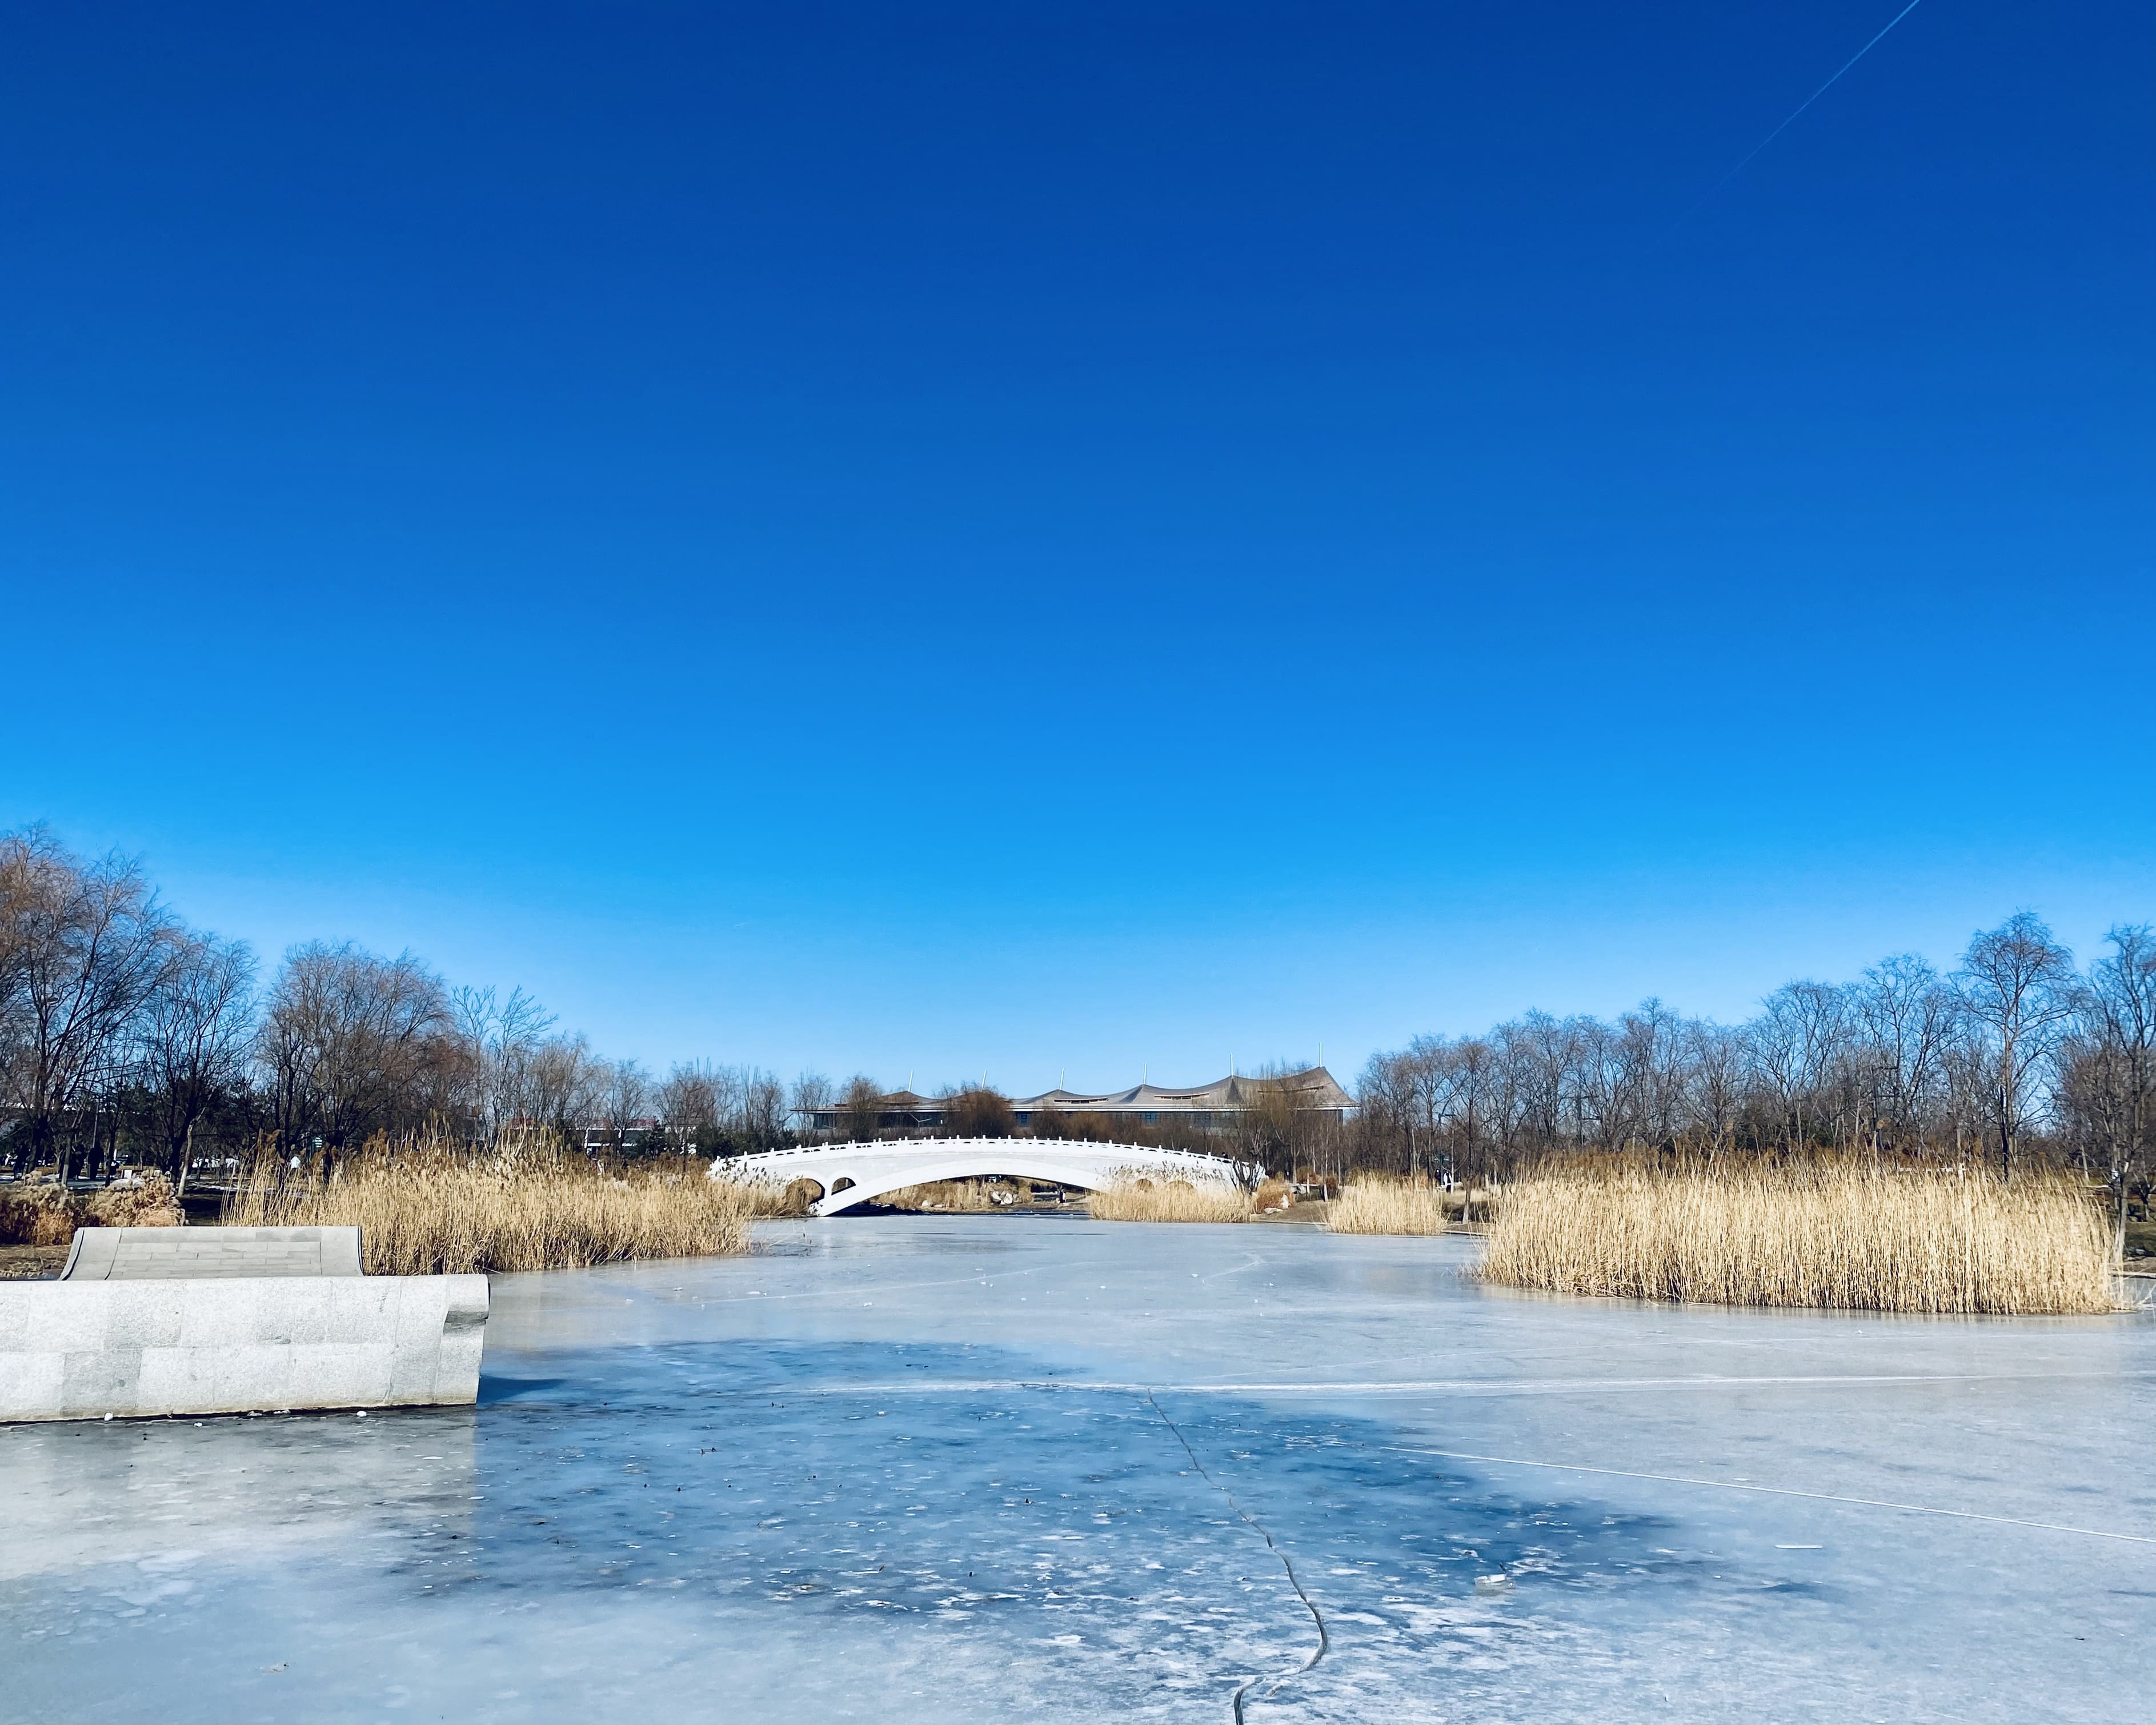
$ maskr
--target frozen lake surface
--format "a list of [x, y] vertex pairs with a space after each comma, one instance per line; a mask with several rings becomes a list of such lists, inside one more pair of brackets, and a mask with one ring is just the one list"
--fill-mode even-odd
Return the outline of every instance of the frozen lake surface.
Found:
[[2156, 1321], [1887, 1321], [1554, 1300], [1481, 1289], [1460, 1278], [1470, 1242], [1333, 1238], [1302, 1227], [1163, 1227], [996, 1215], [767, 1224], [758, 1256], [497, 1278], [477, 1409], [0, 1429], [0, 1715], [13, 1719], [957, 1720], [1274, 1719], [2145, 1719], [2156, 1711], [2140, 1660], [2156, 1624], [2156, 1491], [2148, 1420]]

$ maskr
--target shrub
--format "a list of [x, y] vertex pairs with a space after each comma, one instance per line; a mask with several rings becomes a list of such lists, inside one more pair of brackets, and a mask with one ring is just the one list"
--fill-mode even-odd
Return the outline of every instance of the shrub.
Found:
[[19, 1183], [0, 1192], [0, 1245], [59, 1245], [69, 1244], [75, 1229], [84, 1224], [85, 1208], [81, 1200], [54, 1180], [38, 1179]]
[[952, 1137], [1010, 1137], [1016, 1130], [1016, 1118], [1008, 1098], [985, 1086], [968, 1085], [944, 1100], [944, 1134]]
[[111, 1227], [168, 1227], [185, 1225], [186, 1218], [171, 1178], [160, 1170], [145, 1170], [90, 1196], [85, 1207], [89, 1224]]
[[1270, 1210], [1286, 1210], [1292, 1207], [1295, 1201], [1294, 1188], [1290, 1182], [1277, 1177], [1265, 1178], [1260, 1184], [1252, 1199], [1254, 1209], [1260, 1212]]

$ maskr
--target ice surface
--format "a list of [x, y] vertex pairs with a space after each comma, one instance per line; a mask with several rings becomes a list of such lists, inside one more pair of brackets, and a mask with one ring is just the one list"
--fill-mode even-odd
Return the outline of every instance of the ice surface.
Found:
[[852, 1219], [765, 1226], [761, 1255], [496, 1279], [479, 1408], [4, 1429], [0, 1449], [0, 1716], [24, 1719], [1229, 1719], [1327, 1718], [2133, 1719], [2153, 1712], [2135, 1656], [2156, 1625], [2156, 1491], [2141, 1396], [2156, 1368], [2156, 1320], [1928, 1321], [1657, 1307], [1516, 1296], [1461, 1281], [1467, 1242], [1336, 1238], [1296, 1227], [1170, 1227], [997, 1216]]

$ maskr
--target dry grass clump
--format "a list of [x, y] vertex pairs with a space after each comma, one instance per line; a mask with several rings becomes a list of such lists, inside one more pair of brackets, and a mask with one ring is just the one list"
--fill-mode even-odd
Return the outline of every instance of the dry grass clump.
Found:
[[1258, 1212], [1290, 1210], [1296, 1201], [1296, 1192], [1291, 1182], [1274, 1175], [1265, 1178], [1259, 1185], [1251, 1200], [1253, 1210]]
[[733, 1254], [747, 1250], [751, 1194], [725, 1182], [711, 1180], [700, 1165], [656, 1164], [614, 1173], [581, 1156], [512, 1150], [475, 1158], [434, 1143], [395, 1147], [376, 1146], [346, 1163], [333, 1179], [280, 1179], [273, 1168], [259, 1170], [227, 1209], [229, 1224], [273, 1226], [359, 1225], [366, 1271], [373, 1275], [411, 1275], [572, 1268], [625, 1260]]
[[956, 1179], [906, 1187], [886, 1193], [873, 1200], [878, 1205], [902, 1210], [962, 1214], [983, 1214], [1025, 1201], [1030, 1194], [1009, 1182], [998, 1180]]
[[0, 1245], [63, 1245], [69, 1243], [77, 1227], [180, 1226], [187, 1220], [170, 1178], [160, 1171], [147, 1170], [97, 1193], [78, 1195], [52, 1179], [28, 1180], [0, 1191]]
[[79, 1198], [53, 1180], [33, 1180], [14, 1184], [0, 1194], [0, 1244], [36, 1245], [63, 1245], [71, 1240], [74, 1229], [81, 1224], [85, 1207]]
[[146, 1169], [90, 1196], [85, 1207], [86, 1224], [107, 1227], [168, 1227], [185, 1225], [186, 1218], [172, 1178], [160, 1170]]
[[2080, 1185], [2058, 1174], [2029, 1170], [2005, 1183], [1983, 1172], [1850, 1163], [1772, 1163], [1728, 1160], [1677, 1166], [1603, 1160], [1554, 1167], [1511, 1187], [1478, 1274], [1490, 1281], [1559, 1292], [1674, 1301], [1926, 1313], [2067, 1314], [2112, 1311], [2109, 1231]]
[[[1329, 1232], [1364, 1235], [1426, 1235], [1441, 1234], [1451, 1224], [1453, 1215], [1448, 1214], [1447, 1196], [1441, 1187], [1428, 1180], [1364, 1174], [1345, 1186], [1330, 1204], [1325, 1224]], [[1455, 1214], [1460, 1206], [1455, 1200], [1449, 1208]]]
[[1088, 1194], [1086, 1202], [1093, 1219], [1120, 1221], [1235, 1223], [1249, 1221], [1253, 1210], [1250, 1196], [1233, 1188], [1213, 1183], [1197, 1184], [1178, 1178], [1161, 1183], [1142, 1176], [1120, 1180], [1112, 1188]]

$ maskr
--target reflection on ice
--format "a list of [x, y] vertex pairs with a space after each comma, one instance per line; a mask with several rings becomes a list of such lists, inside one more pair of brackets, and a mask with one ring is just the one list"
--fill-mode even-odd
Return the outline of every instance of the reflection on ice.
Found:
[[384, 1414], [16, 1429], [0, 1435], [12, 1534], [0, 1560], [8, 1717], [341, 1718], [412, 1711], [485, 1718], [1229, 1718], [1240, 1691], [1248, 1718], [2138, 1717], [2146, 1711], [2120, 1654], [2156, 1627], [2156, 1518], [2128, 1398], [2156, 1364], [2148, 1321], [1927, 1324], [1533, 1301], [1460, 1283], [1458, 1242], [1341, 1240], [1292, 1229], [1167, 1229], [995, 1218], [870, 1219], [774, 1228], [767, 1256], [497, 1280], [481, 1406]]

